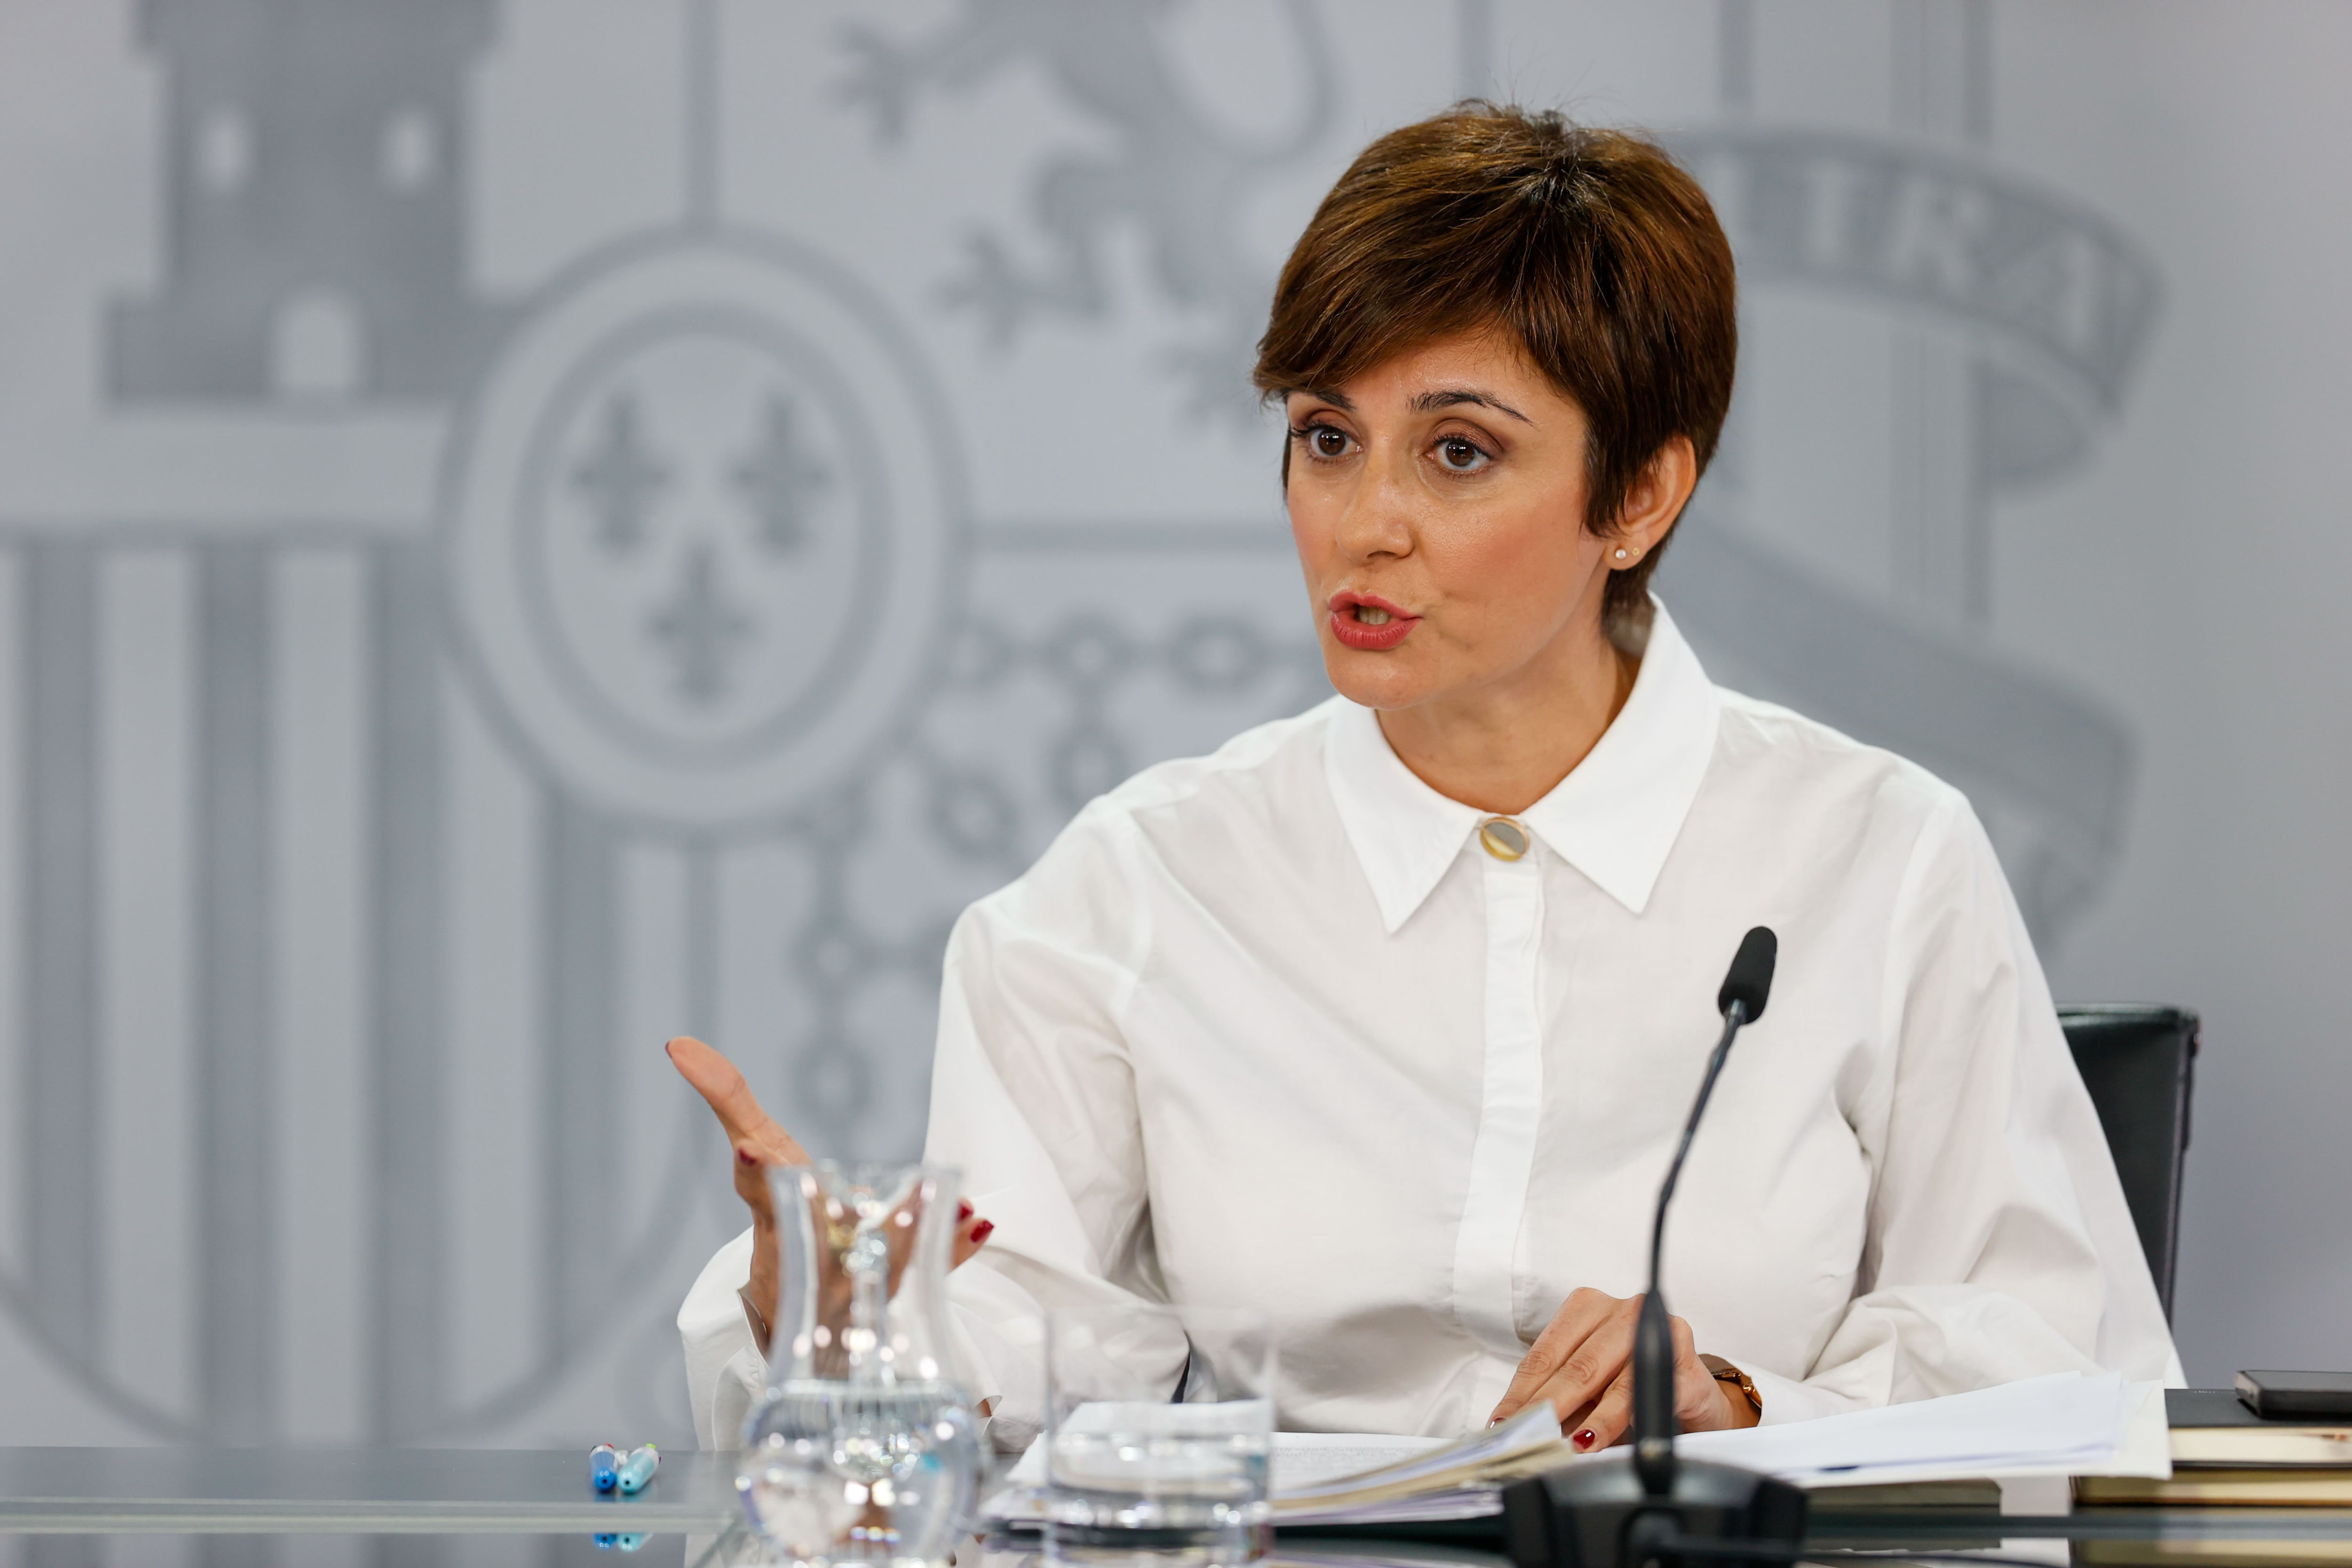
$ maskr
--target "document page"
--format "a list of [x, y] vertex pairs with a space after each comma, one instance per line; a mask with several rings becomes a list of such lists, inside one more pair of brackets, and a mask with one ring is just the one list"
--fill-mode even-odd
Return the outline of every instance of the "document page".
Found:
[[1276, 1433], [1271, 1455], [1271, 1489], [1276, 1498], [1317, 1490], [1342, 1479], [1362, 1472], [1408, 1466], [1431, 1452], [1447, 1447], [1452, 1439], [1371, 1434]]
[[2169, 1474], [2169, 1450], [2164, 1437], [2162, 1392], [2157, 1384], [2128, 1383], [2117, 1374], [2085, 1375], [2068, 1372], [1981, 1390], [1781, 1426], [1688, 1435], [1676, 1442], [1679, 1452], [1773, 1474], [1802, 1485], [1854, 1484], [2041, 1474], [2087, 1475]]

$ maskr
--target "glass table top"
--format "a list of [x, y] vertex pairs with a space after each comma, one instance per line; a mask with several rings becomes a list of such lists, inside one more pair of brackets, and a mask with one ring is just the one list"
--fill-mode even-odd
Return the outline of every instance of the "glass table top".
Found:
[[[688, 1568], [740, 1560], [751, 1546], [734, 1495], [732, 1455], [666, 1454], [655, 1480], [635, 1499], [600, 1496], [589, 1486], [585, 1454], [572, 1451], [214, 1448], [0, 1448], [0, 1568], [551, 1568], [575, 1563]], [[1996, 1505], [1922, 1507], [1853, 1506], [1817, 1497], [1809, 1543], [1834, 1561], [1846, 1552], [1981, 1554], [2047, 1564], [2352, 1564], [2352, 1509], [2083, 1509], [2063, 1517], [2003, 1516]], [[1413, 1538], [1283, 1531], [1276, 1556], [1311, 1565], [1376, 1563], [1502, 1568], [1498, 1537], [1489, 1527], [1425, 1526]], [[1041, 1560], [1034, 1538], [999, 1536], [971, 1552], [966, 1568], [1028, 1568]]]

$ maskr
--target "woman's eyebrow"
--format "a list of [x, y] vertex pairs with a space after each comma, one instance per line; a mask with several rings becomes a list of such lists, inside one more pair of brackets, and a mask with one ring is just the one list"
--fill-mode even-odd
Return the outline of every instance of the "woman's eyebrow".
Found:
[[1450, 406], [1471, 405], [1489, 407], [1531, 426], [1533, 422], [1526, 416], [1490, 394], [1475, 389], [1441, 389], [1425, 392], [1415, 397], [1412, 405], [1416, 412], [1432, 412]]

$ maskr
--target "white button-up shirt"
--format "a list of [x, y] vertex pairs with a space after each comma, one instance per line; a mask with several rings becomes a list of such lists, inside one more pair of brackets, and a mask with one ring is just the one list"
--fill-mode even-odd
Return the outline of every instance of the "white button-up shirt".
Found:
[[[998, 1226], [984, 1253], [951, 1276], [970, 1376], [1008, 1438], [1039, 1421], [1038, 1316], [1048, 1307], [1132, 1298], [1264, 1308], [1279, 1331], [1282, 1427], [1454, 1435], [1482, 1426], [1530, 1344], [1572, 1289], [1642, 1290], [1654, 1197], [1719, 1026], [1714, 997], [1743, 932], [1760, 923], [1779, 933], [1779, 969], [1766, 1013], [1736, 1044], [1684, 1173], [1667, 1231], [1664, 1293], [1706, 1350], [1750, 1373], [1773, 1423], [2076, 1368], [2179, 1383], [2179, 1368], [2112, 1163], [2004, 876], [1965, 797], [1917, 767], [1793, 714], [1715, 688], [1662, 609], [1627, 704], [1585, 760], [1521, 818], [1534, 847], [1516, 862], [1481, 847], [1482, 813], [1436, 794], [1398, 761], [1370, 711], [1340, 700], [1242, 734], [1212, 756], [1154, 766], [1086, 808], [1024, 877], [966, 912], [947, 952], [928, 1156], [962, 1167], [971, 1202]], [[680, 1316], [705, 1442], [728, 1445], [759, 1372], [732, 1289], [744, 1277], [747, 1238], [715, 1258]]]

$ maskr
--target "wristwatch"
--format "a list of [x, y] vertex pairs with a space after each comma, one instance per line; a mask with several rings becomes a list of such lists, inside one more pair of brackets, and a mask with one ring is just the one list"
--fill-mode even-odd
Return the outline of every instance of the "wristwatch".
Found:
[[1763, 1408], [1763, 1401], [1759, 1392], [1750, 1377], [1743, 1371], [1719, 1356], [1703, 1353], [1698, 1358], [1717, 1382], [1735, 1386], [1748, 1403], [1759, 1422]]

